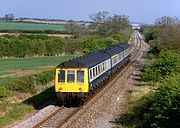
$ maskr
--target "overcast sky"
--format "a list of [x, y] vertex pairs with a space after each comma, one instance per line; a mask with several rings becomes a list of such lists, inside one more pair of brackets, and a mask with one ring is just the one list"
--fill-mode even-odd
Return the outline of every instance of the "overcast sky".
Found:
[[128, 15], [131, 22], [133, 22], [154, 23], [155, 19], [164, 16], [173, 16], [180, 17], [180, 0], [0, 0], [0, 17], [2, 17], [7, 13], [12, 13], [17, 17], [27, 17], [36, 18], [34, 17], [43, 18], [54, 18], [63, 19], [70, 20], [68, 19], [79, 20], [90, 20], [88, 16], [92, 13], [95, 13], [101, 11], [107, 11], [111, 14], [126, 15]]

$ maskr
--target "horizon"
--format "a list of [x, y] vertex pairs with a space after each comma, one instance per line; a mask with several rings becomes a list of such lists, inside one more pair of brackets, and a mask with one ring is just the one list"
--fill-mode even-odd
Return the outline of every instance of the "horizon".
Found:
[[[2, 17], [6, 14], [12, 13], [16, 17], [18, 18], [23, 17], [29, 18], [50, 19], [72, 20], [79, 21], [90, 21], [89, 15], [93, 13], [96, 13], [100, 11], [105, 11], [109, 12], [109, 15], [117, 14], [118, 15], [126, 15], [129, 17], [129, 21], [132, 22], [136, 22], [150, 24], [154, 24], [155, 20], [158, 18], [165, 16], [178, 17], [179, 19], [180, 15], [180, 1], [178, 0], [169, 1], [167, 0], [163, 0], [155, 1], [157, 0], [146, 1], [140, 0], [132, 1], [128, 0], [124, 1], [112, 0], [113, 1], [93, 0], [89, 0], [85, 1], [81, 0], [72, 1], [68, 0], [64, 0], [58, 1], [59, 0], [48, 1], [38, 0], [40, 1], [30, 0], [32, 1], [14, 0], [13, 2], [9, 0], [4, 0], [1, 2], [0, 9], [0, 17]], [[38, 6], [41, 5], [43, 6]]]

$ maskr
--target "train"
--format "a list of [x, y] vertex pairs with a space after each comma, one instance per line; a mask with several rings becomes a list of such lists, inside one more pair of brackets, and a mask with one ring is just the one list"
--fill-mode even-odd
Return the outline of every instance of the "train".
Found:
[[117, 71], [117, 69], [121, 68], [121, 67], [129, 62], [131, 54], [131, 45], [128, 43], [118, 43], [120, 44], [113, 45], [105, 49], [87, 54], [76, 58], [71, 59], [60, 64], [55, 68], [55, 90], [56, 94], [59, 99], [72, 102], [74, 98], [82, 99], [83, 98], [90, 93], [97, 89], [98, 85], [107, 78]]

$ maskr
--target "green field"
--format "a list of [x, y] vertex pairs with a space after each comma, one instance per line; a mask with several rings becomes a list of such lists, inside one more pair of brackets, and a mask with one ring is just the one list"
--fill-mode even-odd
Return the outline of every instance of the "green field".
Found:
[[[9, 77], [1, 78], [1, 76], [5, 75], [14, 74], [16, 73], [16, 69], [18, 71], [26, 72], [30, 70], [39, 71], [47, 70], [48, 69], [52, 69], [60, 63], [76, 56], [71, 55], [67, 55], [65, 56], [60, 56], [44, 57], [40, 57], [22, 58], [6, 58], [2, 59], [1, 57], [0, 62], [0, 83], [6, 81], [6, 79], [12, 79]], [[13, 70], [12, 72], [10, 71]]]
[[59, 25], [45, 24], [29, 23], [25, 23], [9, 22], [0, 22], [0, 30], [39, 30], [43, 31], [44, 30], [52, 30], [61, 31], [65, 31], [67, 30], [64, 25]]

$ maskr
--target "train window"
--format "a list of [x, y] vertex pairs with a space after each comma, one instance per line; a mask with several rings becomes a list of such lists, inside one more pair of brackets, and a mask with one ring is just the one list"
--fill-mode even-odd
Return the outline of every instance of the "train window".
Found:
[[105, 69], [107, 69], [107, 62], [105, 62]]
[[96, 75], [98, 75], [98, 70], [96, 66]]
[[90, 69], [90, 79], [92, 79], [92, 69]]
[[101, 73], [100, 69], [100, 65], [98, 65], [98, 72]]
[[71, 70], [68, 70], [67, 73], [67, 82], [69, 83], [74, 82], [75, 75], [75, 71]]
[[103, 72], [105, 69], [105, 63], [103, 63]]
[[102, 64], [100, 65], [101, 71], [102, 73], [103, 71], [103, 65]]
[[113, 56], [112, 59], [112, 64], [116, 64], [117, 62], [117, 56]]
[[77, 71], [77, 82], [80, 83], [84, 83], [84, 71]]
[[58, 75], [58, 82], [65, 82], [65, 71], [63, 70], [59, 70]]
[[95, 68], [93, 68], [93, 77], [97, 76], [95, 74]]

